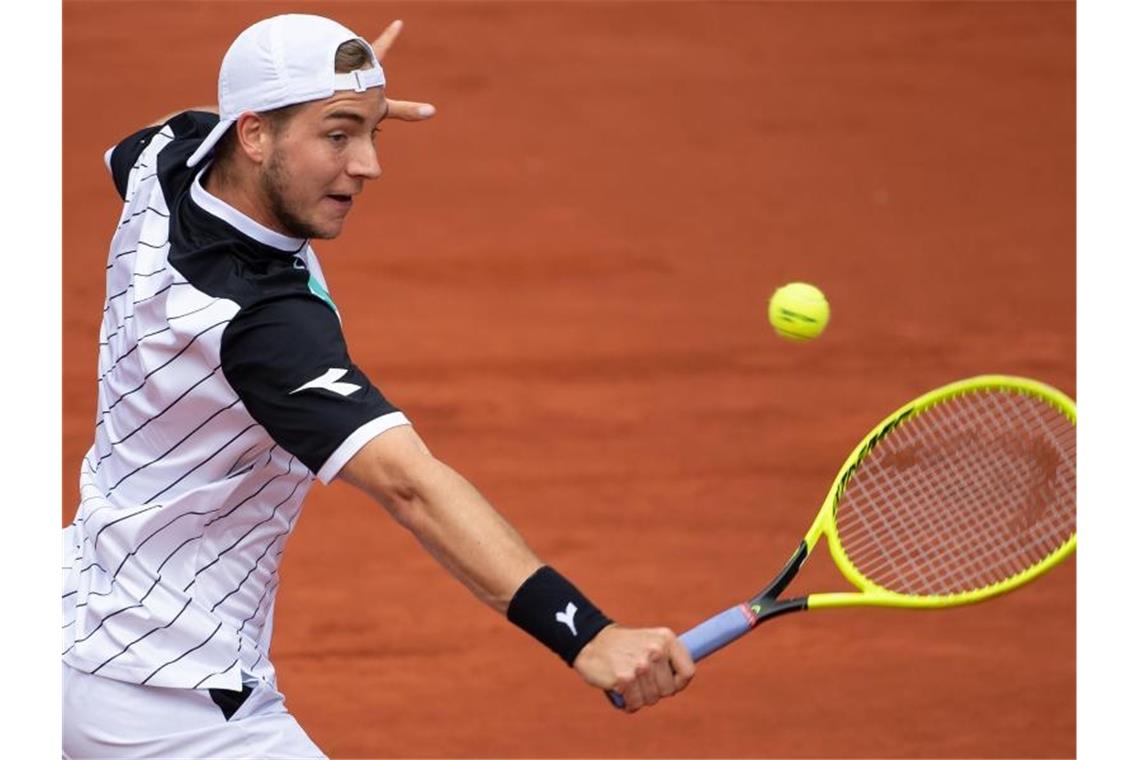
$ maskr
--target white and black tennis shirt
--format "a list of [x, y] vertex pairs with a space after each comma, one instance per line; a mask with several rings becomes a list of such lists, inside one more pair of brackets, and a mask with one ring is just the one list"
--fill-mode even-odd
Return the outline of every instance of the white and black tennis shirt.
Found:
[[124, 205], [107, 261], [107, 296], [101, 327], [94, 443], [82, 462], [80, 503], [74, 522], [63, 531], [63, 661], [80, 670], [129, 682], [171, 687], [240, 689], [243, 680], [276, 680], [268, 656], [280, 557], [314, 477], [327, 483], [364, 444], [383, 431], [409, 422], [349, 359], [337, 312], [309, 241], [287, 237], [262, 226], [203, 190], [202, 171], [185, 167], [187, 158], [217, 121], [216, 115], [188, 111], [160, 126], [135, 133], [107, 153], [107, 163]]

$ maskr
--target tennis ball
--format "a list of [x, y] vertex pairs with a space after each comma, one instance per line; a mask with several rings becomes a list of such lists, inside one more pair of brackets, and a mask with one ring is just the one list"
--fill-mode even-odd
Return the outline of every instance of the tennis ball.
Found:
[[775, 291], [769, 300], [768, 309], [769, 320], [778, 335], [791, 341], [804, 341], [816, 338], [821, 334], [829, 321], [830, 309], [825, 296], [817, 287], [807, 283], [794, 282], [782, 286]]

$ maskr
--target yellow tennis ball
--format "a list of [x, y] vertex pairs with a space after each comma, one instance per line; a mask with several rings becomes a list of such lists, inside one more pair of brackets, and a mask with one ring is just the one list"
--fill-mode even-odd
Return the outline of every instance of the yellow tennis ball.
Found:
[[807, 283], [793, 282], [778, 288], [770, 298], [768, 308], [769, 320], [778, 335], [791, 341], [804, 341], [819, 337], [829, 321], [830, 309], [825, 296], [817, 287]]

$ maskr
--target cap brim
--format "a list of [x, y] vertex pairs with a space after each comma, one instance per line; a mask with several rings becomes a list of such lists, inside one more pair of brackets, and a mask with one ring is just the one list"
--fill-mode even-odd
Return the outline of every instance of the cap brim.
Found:
[[220, 121], [211, 131], [195, 151], [188, 159], [186, 163], [186, 167], [194, 167], [204, 158], [210, 153], [216, 144], [230, 127], [234, 125], [237, 119], [226, 119]]

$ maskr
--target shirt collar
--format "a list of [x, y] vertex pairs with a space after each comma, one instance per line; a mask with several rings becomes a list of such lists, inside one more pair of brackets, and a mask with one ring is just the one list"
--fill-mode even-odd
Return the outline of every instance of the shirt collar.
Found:
[[201, 184], [201, 179], [209, 165], [195, 175], [191, 188], [191, 199], [203, 210], [227, 223], [251, 238], [270, 247], [289, 253], [297, 253], [307, 245], [308, 240], [284, 235], [268, 228], [206, 191]]

